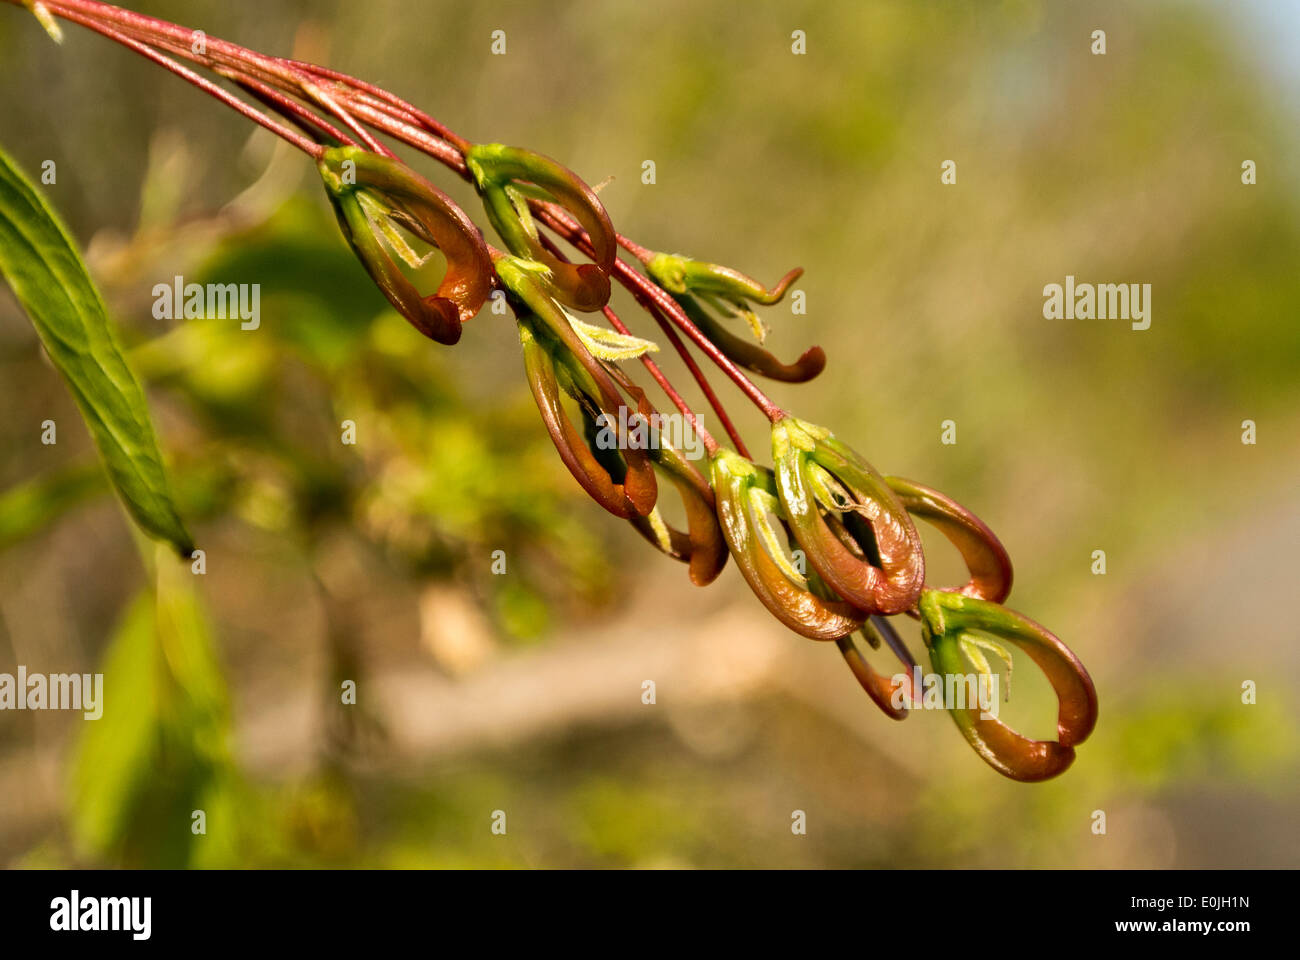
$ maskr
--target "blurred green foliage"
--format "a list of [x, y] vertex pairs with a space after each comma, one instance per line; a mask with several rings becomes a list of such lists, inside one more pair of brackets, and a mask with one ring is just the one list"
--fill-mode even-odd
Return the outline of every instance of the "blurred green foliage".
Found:
[[[113, 683], [113, 707], [97, 722], [87, 724], [73, 772], [72, 831], [81, 849], [94, 858], [127, 866], [177, 868], [193, 864], [197, 854], [229, 863], [226, 848], [235, 832], [230, 782], [235, 774], [229, 752], [229, 706], [222, 669], [216, 658], [211, 629], [186, 568], [159, 551], [156, 588], [131, 602], [109, 643], [102, 671]], [[185, 822], [193, 810], [211, 818], [212, 844], [194, 844], [199, 834]]]

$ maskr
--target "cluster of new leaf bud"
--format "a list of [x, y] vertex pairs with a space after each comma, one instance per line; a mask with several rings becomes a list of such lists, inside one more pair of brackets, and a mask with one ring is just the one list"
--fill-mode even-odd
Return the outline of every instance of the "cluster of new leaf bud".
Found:
[[[1066, 646], [1038, 624], [1002, 606], [1013, 581], [1010, 558], [992, 531], [970, 511], [934, 489], [881, 473], [828, 430], [786, 414], [771, 417], [772, 469], [713, 441], [706, 476], [662, 437], [653, 445], [596, 443], [600, 424], [626, 431], [655, 413], [644, 393], [616, 363], [640, 355], [649, 342], [583, 322], [569, 313], [606, 310], [619, 239], [594, 191], [554, 160], [517, 148], [486, 144], [464, 154], [490, 221], [509, 253], [489, 249], [460, 208], [400, 163], [352, 147], [328, 150], [320, 166], [349, 241], [394, 306], [428, 337], [452, 344], [495, 286], [503, 288], [516, 314], [527, 378], [547, 429], [564, 463], [591, 497], [612, 514], [628, 520], [665, 554], [686, 563], [697, 586], [713, 582], [731, 555], [754, 594], [783, 625], [812, 640], [833, 641], [872, 700], [889, 716], [903, 720], [913, 699], [916, 662], [888, 617], [918, 617], [933, 666], [940, 675], [961, 674], [966, 660], [985, 678], [992, 672], [981, 649], [1012, 661], [1001, 641], [1018, 646], [1044, 670], [1059, 697], [1058, 741], [1022, 738], [977, 703], [950, 707], [959, 728], [983, 758], [1005, 775], [1024, 780], [1041, 780], [1063, 771], [1096, 722], [1096, 696], [1087, 672]], [[806, 381], [824, 368], [825, 354], [815, 346], [792, 364], [783, 364], [761, 347], [731, 332], [706, 307], [762, 330], [752, 306], [777, 303], [800, 271], [792, 271], [770, 291], [738, 271], [673, 255], [643, 257], [647, 275], [672, 296], [690, 322], [737, 366], [785, 381]], [[444, 252], [449, 266], [435, 294], [422, 299], [384, 250], [395, 222]], [[970, 572], [966, 584], [940, 590], [926, 585], [924, 556], [914, 517], [932, 523], [958, 548]], [[529, 203], [557, 206], [581, 226], [592, 262], [572, 263], [545, 242]], [[659, 517], [657, 472], [671, 481], [683, 501], [688, 529], [675, 530]], [[888, 646], [903, 669], [888, 676], [870, 667], [854, 635], [876, 648]], [[565, 410], [564, 395], [576, 402], [577, 425]], [[630, 402], [633, 419], [618, 414]]]
[[[455, 344], [465, 323], [498, 291], [514, 309], [527, 379], [547, 430], [566, 467], [599, 505], [630, 523], [664, 553], [687, 564], [691, 581], [702, 587], [718, 577], [730, 555], [755, 595], [784, 626], [812, 640], [833, 641], [870, 698], [890, 717], [903, 720], [918, 701], [916, 661], [889, 618], [917, 618], [932, 666], [940, 676], [966, 675], [968, 663], [986, 680], [993, 676], [984, 650], [1012, 663], [1005, 643], [1018, 647], [1044, 671], [1058, 697], [1057, 740], [1026, 739], [977, 703], [945, 704], [967, 741], [998, 772], [1018, 780], [1038, 781], [1063, 772], [1095, 725], [1098, 699], [1087, 671], [1066, 645], [1037, 623], [1005, 607], [1013, 573], [1007, 552], [988, 526], [956, 501], [921, 484], [882, 474], [828, 430], [791, 416], [766, 397], [745, 372], [796, 384], [817, 376], [827, 360], [818, 346], [785, 364], [761, 346], [764, 329], [753, 308], [777, 303], [801, 272], [794, 269], [771, 289], [730, 268], [645, 249], [617, 233], [595, 191], [562, 164], [530, 151], [498, 144], [474, 145], [387, 91], [320, 66], [267, 56], [209, 37], [200, 51], [183, 28], [91, 0], [45, 0], [40, 9], [95, 30], [151, 58], [302, 149], [315, 160], [347, 241], [386, 298], [420, 333], [442, 344]], [[648, 354], [656, 345], [632, 335], [608, 304], [614, 282], [628, 290], [682, 357], [730, 437], [730, 446], [715, 441]], [[658, 412], [619, 362], [637, 358], [703, 439], [709, 466], [703, 472], [662, 437], [649, 447], [627, 435]], [[721, 369], [770, 421], [772, 468], [755, 462], [679, 333]], [[491, 246], [470, 218], [433, 184], [401, 161], [371, 130], [425, 153], [472, 183], [505, 250]], [[970, 573], [964, 585], [929, 587], [916, 517], [938, 528], [960, 553]], [[420, 263], [405, 234], [442, 251], [448, 268], [436, 291], [423, 296], [392, 255], [412, 266]], [[670, 527], [657, 508], [660, 475], [670, 481], [683, 501], [687, 530]], [[194, 61], [237, 85], [278, 116], [268, 116], [175, 60]], [[870, 666], [856, 636], [875, 649], [888, 646], [902, 670], [882, 674]], [[571, 313], [603, 313], [611, 327], [588, 323]], [[757, 343], [727, 328], [738, 319], [755, 332]], [[616, 429], [618, 443], [598, 443], [600, 430]], [[557, 242], [569, 243], [580, 259], [566, 257]]]

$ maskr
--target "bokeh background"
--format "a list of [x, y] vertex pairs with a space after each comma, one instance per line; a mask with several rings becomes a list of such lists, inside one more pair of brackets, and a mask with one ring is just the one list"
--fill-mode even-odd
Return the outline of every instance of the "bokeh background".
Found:
[[[425, 342], [392, 314], [340, 240], [310, 163], [158, 68], [75, 26], [57, 49], [22, 10], [0, 7], [0, 142], [32, 172], [54, 159], [59, 180], [44, 190], [81, 242], [148, 390], [183, 512], [208, 555], [203, 578], [143, 550], [107, 489], [71, 398], [7, 290], [0, 302], [0, 671], [108, 672], [104, 720], [59, 713], [0, 713], [0, 863], [11, 865], [244, 866], [1271, 867], [1300, 865], [1295, 591], [1300, 535], [1300, 228], [1298, 13], [1289, 3], [582, 2], [578, 3], [177, 1], [132, 6], [269, 53], [297, 53], [390, 87], [472, 139], [529, 145], [596, 181], [618, 228], [647, 245], [732, 265], [769, 282], [799, 263], [809, 314], [769, 310], [770, 343], [785, 358], [821, 342], [831, 361], [819, 381], [771, 391], [798, 415], [833, 428], [883, 470], [932, 484], [970, 506], [998, 531], [1017, 565], [1011, 604], [1055, 630], [1089, 666], [1101, 696], [1101, 724], [1068, 773], [1042, 786], [1008, 783], [982, 764], [941, 712], [892, 723], [873, 708], [833, 649], [785, 633], [747, 593], [733, 566], [706, 591], [584, 497], [551, 450], [524, 383], [512, 324], [485, 311], [453, 350]], [[150, 289], [174, 277], [262, 284], [262, 329], [249, 334], [230, 321], [155, 321]], [[1152, 325], [1042, 318], [1042, 287], [1069, 274], [1083, 281], [1152, 283]], [[1029, 666], [1017, 673], [1009, 718], [1040, 737], [1052, 732], [1050, 692]], [[725, 391], [755, 450], [765, 447], [761, 420]], [[427, 161], [422, 167], [475, 212], [471, 192]], [[929, 538], [935, 580], [955, 574], [956, 562]], [[358, 706], [338, 705], [341, 680], [358, 681]], [[358, 445], [340, 444], [340, 420], [357, 422]], [[58, 445], [39, 443], [42, 420], [58, 422]], [[191, 835], [190, 812], [207, 811], [207, 835]], [[807, 55], [791, 55], [791, 31], [807, 31]], [[957, 185], [940, 185], [940, 163], [957, 162]], [[807, 836], [791, 834], [791, 811], [807, 812]], [[1089, 53], [1094, 29], [1106, 30], [1107, 55]], [[507, 55], [488, 52], [496, 29], [507, 31]], [[507, 574], [491, 574], [491, 551], [505, 550]], [[1258, 444], [1241, 443], [1244, 419], [1257, 422]], [[507, 835], [490, 832], [493, 810], [506, 811]], [[939, 442], [946, 419], [957, 421], [958, 443]], [[644, 679], [657, 681], [657, 703], [640, 702]], [[1246, 159], [1258, 164], [1258, 184], [1241, 184]]]

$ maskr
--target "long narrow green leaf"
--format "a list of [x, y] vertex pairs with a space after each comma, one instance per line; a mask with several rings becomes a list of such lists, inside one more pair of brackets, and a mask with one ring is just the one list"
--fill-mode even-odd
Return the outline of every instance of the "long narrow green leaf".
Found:
[[67, 382], [89, 428], [112, 481], [129, 513], [145, 532], [187, 554], [193, 546], [171, 499], [162, 459], [142, 389], [127, 364], [110, 327], [105, 306], [65, 228], [8, 156], [0, 149], [0, 269], [32, 321], [50, 357]]

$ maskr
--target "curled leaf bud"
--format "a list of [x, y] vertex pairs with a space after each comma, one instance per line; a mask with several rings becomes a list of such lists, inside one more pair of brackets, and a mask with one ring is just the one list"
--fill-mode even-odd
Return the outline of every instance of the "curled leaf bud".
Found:
[[800, 383], [813, 379], [824, 370], [826, 359], [824, 351], [816, 346], [809, 348], [793, 363], [783, 363], [762, 347], [733, 333], [703, 307], [700, 301], [711, 303], [722, 315], [743, 317], [761, 344], [767, 330], [751, 309], [751, 304], [770, 306], [780, 301], [790, 286], [803, 272], [801, 268], [792, 269], [770, 290], [748, 276], [729, 268], [676, 255], [657, 253], [646, 264], [647, 271], [658, 284], [672, 294], [691, 320], [728, 358], [741, 367], [778, 381]]
[[782, 511], [771, 472], [728, 450], [720, 449], [712, 458], [712, 480], [717, 506], [717, 514], [726, 542], [743, 576], [759, 600], [786, 626], [804, 636], [817, 640], [835, 640], [850, 634], [861, 626], [864, 616], [847, 603], [818, 596], [811, 588], [808, 579], [794, 566], [781, 545], [771, 516]]
[[589, 351], [559, 305], [548, 296], [539, 279], [541, 265], [504, 256], [495, 263], [498, 276], [516, 302], [526, 370], [532, 392], [554, 444], [571, 473], [596, 501], [615, 515], [626, 518], [649, 514], [657, 500], [657, 483], [647, 450], [619, 435], [618, 449], [594, 450], [564, 411], [560, 393], [562, 389], [577, 401], [584, 419], [594, 421], [602, 414], [621, 431], [626, 418], [620, 418], [621, 397], [609, 373]]
[[647, 264], [647, 269], [653, 278], [669, 292], [678, 294], [699, 293], [716, 295], [738, 304], [753, 302], [769, 306], [778, 303], [791, 285], [803, 272], [802, 268], [793, 268], [770, 290], [755, 280], [733, 269], [672, 254], [658, 253]]
[[777, 489], [787, 518], [812, 567], [838, 596], [867, 614], [898, 614], [914, 607], [924, 583], [925, 567], [920, 538], [901, 502], [874, 468], [827, 430], [789, 416], [773, 426], [772, 437]]
[[1055, 636], [1036, 622], [994, 603], [956, 593], [927, 589], [922, 595], [919, 607], [925, 641], [935, 670], [942, 675], [966, 674], [966, 658], [981, 663], [984, 658], [972, 656], [974, 644], [989, 646], [977, 634], [992, 634], [1022, 649], [1043, 671], [1058, 697], [1057, 741], [1039, 741], [1024, 737], [988, 713], [982, 713], [979, 706], [949, 709], [952, 717], [969, 743], [986, 762], [1008, 778], [1029, 782], [1045, 780], [1061, 773], [1074, 761], [1074, 747], [1085, 740], [1095, 727], [1098, 711], [1096, 691], [1083, 663]]
[[1007, 552], [992, 530], [970, 511], [947, 496], [929, 487], [897, 477], [886, 477], [887, 482], [910, 514], [928, 521], [941, 531], [960, 552], [971, 576], [964, 586], [943, 589], [996, 603], [1002, 603], [1010, 593], [1013, 577], [1012, 563]]
[[[645, 494], [628, 482], [629, 473], [626, 464], [614, 454], [617, 466], [591, 448], [583, 434], [571, 421], [564, 409], [561, 394], [562, 389], [576, 397], [583, 410], [583, 419], [594, 418], [587, 406], [598, 406], [592, 395], [599, 390], [586, 391], [574, 383], [573, 370], [556, 361], [552, 351], [556, 346], [530, 315], [520, 319], [519, 330], [527, 378], [536, 403], [557, 451], [572, 474], [594, 500], [614, 515], [625, 518], [637, 516], [645, 505]], [[644, 478], [641, 472], [631, 473], [634, 480]], [[653, 509], [653, 487], [647, 509]], [[561, 374], [568, 374], [562, 387]]]
[[827, 356], [820, 346], [810, 347], [792, 363], [784, 363], [768, 350], [733, 333], [689, 296], [673, 295], [688, 317], [719, 349], [722, 353], [739, 366], [779, 382], [802, 383], [812, 380], [824, 370]]
[[[491, 292], [493, 275], [491, 257], [478, 229], [451, 199], [415, 172], [399, 162], [353, 147], [338, 147], [326, 150], [317, 165], [344, 235], [371, 277], [395, 309], [423, 334], [442, 344], [455, 344], [460, 339], [463, 324], [479, 310]], [[382, 238], [398, 251], [409, 252], [394, 224], [443, 252], [448, 269], [436, 292], [424, 298], [385, 250]]]
[[[498, 144], [483, 144], [472, 147], [464, 156], [494, 228], [512, 253], [544, 264], [549, 268], [548, 293], [562, 303], [580, 311], [598, 311], [609, 301], [611, 275], [617, 251], [616, 236], [608, 215], [592, 188], [568, 169], [550, 158], [526, 150]], [[587, 233], [595, 254], [593, 264], [576, 264], [560, 259], [543, 245], [527, 205], [530, 196], [559, 204], [576, 219]]]

